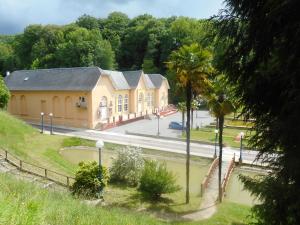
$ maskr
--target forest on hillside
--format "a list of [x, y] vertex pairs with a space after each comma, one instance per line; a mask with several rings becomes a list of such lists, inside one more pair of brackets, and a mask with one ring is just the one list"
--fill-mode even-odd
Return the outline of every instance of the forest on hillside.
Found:
[[97, 18], [87, 15], [80, 16], [74, 23], [62, 26], [54, 25], [30, 25], [25, 28], [23, 33], [12, 36], [8, 36], [0, 35], [0, 74], [5, 75], [6, 71], [13, 71], [19, 69], [30, 69], [64, 67], [98, 66], [104, 69], [129, 70], [135, 70], [142, 69], [147, 73], [160, 73], [168, 77], [170, 84], [174, 87], [170, 94], [173, 102], [178, 102], [180, 97], [176, 98], [175, 76], [167, 71], [166, 62], [171, 52], [176, 49], [185, 44], [198, 43], [207, 48], [212, 48], [207, 38], [207, 26], [210, 22], [207, 20], [201, 20], [185, 17], [156, 18], [150, 15], [141, 15], [131, 19], [126, 14], [119, 12], [113, 12], [105, 18]]

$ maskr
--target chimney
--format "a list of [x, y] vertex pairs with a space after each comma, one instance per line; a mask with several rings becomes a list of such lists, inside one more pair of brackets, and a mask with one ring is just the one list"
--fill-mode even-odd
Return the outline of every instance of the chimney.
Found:
[[10, 71], [6, 71], [6, 76], [8, 77], [10, 75]]

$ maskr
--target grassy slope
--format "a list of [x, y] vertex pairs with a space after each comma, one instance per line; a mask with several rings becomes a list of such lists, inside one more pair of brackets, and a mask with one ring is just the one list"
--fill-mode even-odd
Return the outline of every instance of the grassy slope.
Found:
[[103, 224], [162, 224], [155, 219], [140, 213], [129, 212], [127, 211], [114, 208], [99, 208], [85, 205], [78, 200], [73, 198], [70, 194], [53, 192], [42, 189], [29, 183], [18, 181], [7, 175], [0, 175], [0, 224], [47, 224], [56, 225], [82, 224], [86, 225]]
[[[76, 138], [70, 138], [56, 135], [52, 136], [48, 135], [42, 135], [35, 129], [21, 121], [7, 114], [6, 112], [0, 111], [0, 148], [3, 147], [8, 149], [13, 153], [22, 159], [54, 170], [64, 172], [72, 175], [77, 166], [65, 160], [59, 153], [59, 149], [62, 147], [78, 145], [94, 146], [94, 142], [85, 140], [80, 140]], [[131, 208], [130, 206], [135, 205], [133, 209], [139, 206], [141, 206], [159, 211], [187, 211], [192, 209], [200, 203], [194, 202], [191, 206], [171, 203], [171, 207], [167, 207], [163, 203], [162, 205], [143, 202], [138, 196], [137, 191], [129, 188], [110, 186], [107, 190], [110, 194], [107, 198], [108, 201], [110, 197], [113, 204], [117, 202], [119, 203], [115, 205], [125, 206]], [[8, 207], [8, 213], [11, 213], [8, 218], [19, 215], [13, 211], [16, 209]], [[75, 204], [69, 195], [70, 199], [65, 201], [71, 203], [67, 206], [60, 206], [65, 207], [62, 211], [67, 210], [68, 207], [71, 207]], [[51, 203], [46, 198], [40, 202], [43, 207]], [[242, 222], [244, 217], [236, 214], [234, 216], [237, 220]], [[115, 147], [113, 144], [107, 144], [106, 148], [111, 149]], [[54, 204], [48, 207], [54, 210], [56, 205]], [[2, 211], [0, 211], [0, 219], [3, 216]], [[20, 208], [23, 205], [18, 205], [14, 207]], [[177, 200], [183, 201], [185, 199], [177, 198]], [[79, 210], [76, 207], [69, 210]], [[22, 193], [14, 193], [17, 195], [22, 195]], [[246, 212], [250, 212], [247, 206]], [[226, 212], [223, 216], [228, 217]], [[92, 216], [97, 214], [86, 214]], [[233, 204], [229, 204], [230, 209]], [[134, 201], [130, 202], [129, 203], [129, 199]], [[53, 197], [58, 199], [61, 197]], [[218, 223], [221, 224], [228, 224], [226, 223]], [[77, 219], [67, 217], [70, 219]], [[223, 209], [219, 212], [222, 213]]]
[[[94, 224], [145, 224], [149, 225], [154, 224], [167, 224], [147, 215], [131, 211], [107, 207], [100, 208], [85, 205], [77, 199], [74, 199], [70, 194], [54, 192], [42, 189], [32, 184], [22, 181], [18, 181], [14, 178], [8, 175], [0, 174], [0, 224], [38, 224], [67, 225], [72, 224], [85, 225]], [[218, 224], [222, 225], [245, 224], [251, 221], [247, 216], [249, 213], [249, 207], [244, 206], [232, 203], [224, 202], [219, 208], [218, 212], [211, 219], [194, 222], [178, 222], [172, 224], [199, 225], [211, 225]]]

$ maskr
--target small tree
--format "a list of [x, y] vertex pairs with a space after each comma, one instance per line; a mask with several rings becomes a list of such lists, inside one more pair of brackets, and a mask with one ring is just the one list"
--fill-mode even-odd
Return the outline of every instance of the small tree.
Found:
[[159, 200], [162, 194], [171, 193], [173, 193], [180, 190], [180, 186], [176, 185], [176, 179], [175, 175], [167, 170], [166, 165], [165, 163], [159, 163], [156, 161], [151, 160], [145, 162], [145, 166], [140, 180], [140, 185], [139, 190], [152, 200]]
[[96, 161], [91, 161], [93, 162], [80, 162], [79, 164], [79, 168], [76, 172], [75, 177], [75, 181], [71, 188], [71, 190], [73, 194], [78, 196], [80, 195], [85, 197], [92, 198], [101, 197], [100, 193], [107, 185], [107, 184], [109, 177], [107, 169], [103, 165], [100, 169]]
[[209, 82], [208, 77], [213, 70], [211, 63], [212, 56], [210, 52], [197, 44], [192, 44], [188, 46], [184, 45], [177, 50], [171, 53], [169, 62], [167, 62], [167, 65], [170, 70], [176, 73], [177, 80], [180, 85], [185, 89], [186, 101], [187, 118], [186, 133], [186, 194], [186, 203], [188, 204], [190, 200], [190, 195], [189, 191], [190, 181], [189, 183], [190, 175], [190, 140], [191, 104], [193, 93], [204, 93], [207, 87]]
[[207, 94], [207, 97], [208, 105], [212, 114], [216, 117], [216, 121], [217, 121], [216, 125], [219, 130], [219, 164], [218, 179], [219, 197], [219, 201], [222, 202], [222, 195], [223, 197], [222, 188], [222, 164], [223, 142], [223, 132], [225, 117], [225, 115], [227, 115], [234, 111], [234, 106], [231, 100], [228, 96], [224, 87], [226, 80], [224, 79], [224, 75], [218, 75], [214, 80], [211, 88], [210, 93]]
[[4, 82], [2, 75], [0, 73], [0, 109], [4, 109], [6, 107], [10, 97], [10, 93]]
[[141, 173], [144, 166], [144, 160], [142, 157], [142, 153], [141, 148], [127, 146], [127, 147], [120, 150], [116, 159], [114, 161], [113, 159], [111, 170], [110, 168], [111, 180], [113, 182], [123, 182], [128, 184], [131, 186], [137, 186], [140, 178], [141, 177]]

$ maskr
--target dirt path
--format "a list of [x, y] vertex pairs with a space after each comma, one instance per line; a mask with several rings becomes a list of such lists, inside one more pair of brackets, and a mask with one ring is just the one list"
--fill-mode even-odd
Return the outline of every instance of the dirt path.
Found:
[[[210, 180], [207, 188], [204, 193], [204, 194], [199, 210], [196, 212], [184, 215], [182, 218], [188, 220], [202, 220], [210, 218], [217, 210], [217, 206], [216, 208], [218, 196], [218, 168], [220, 167], [216, 167]], [[222, 179], [223, 179], [225, 175], [229, 165], [229, 161], [223, 161], [222, 164]]]

